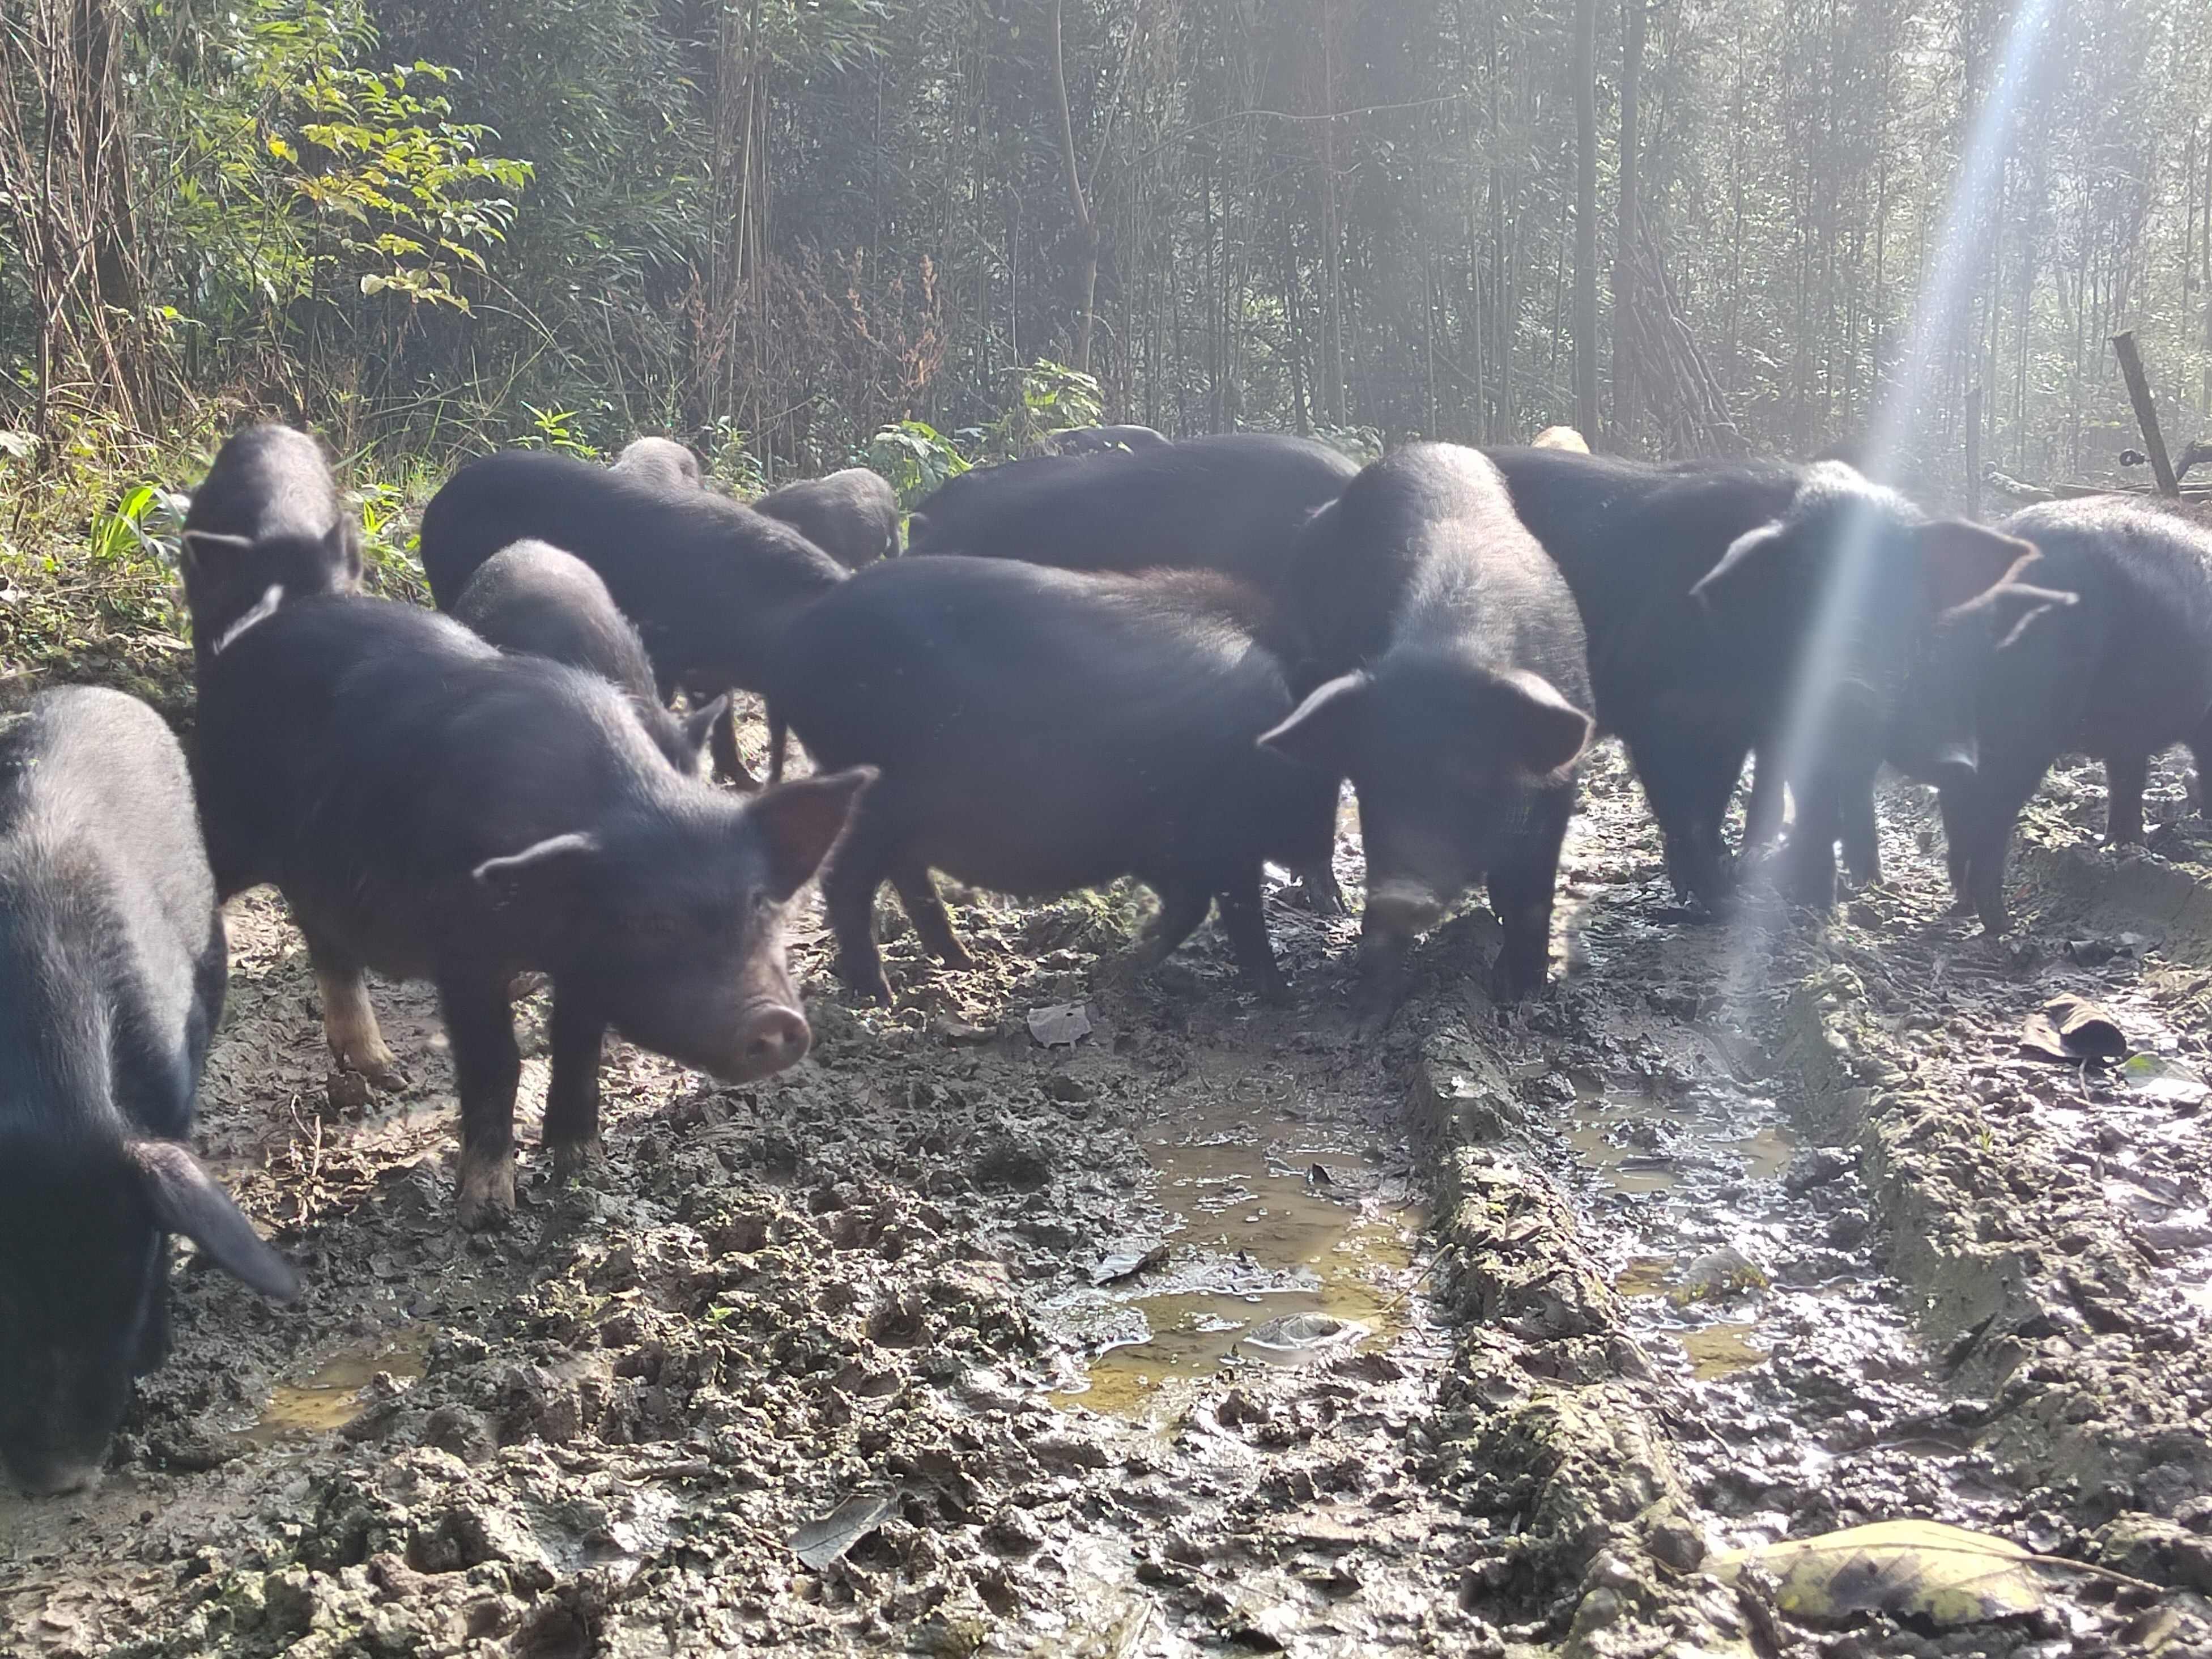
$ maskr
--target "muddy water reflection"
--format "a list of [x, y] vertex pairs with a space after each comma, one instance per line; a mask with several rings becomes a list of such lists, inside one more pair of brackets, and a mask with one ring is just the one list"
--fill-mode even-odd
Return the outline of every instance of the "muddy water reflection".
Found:
[[334, 1431], [351, 1421], [362, 1408], [361, 1393], [380, 1374], [409, 1382], [422, 1376], [434, 1330], [428, 1324], [381, 1334], [368, 1342], [339, 1351], [297, 1382], [277, 1384], [259, 1418], [240, 1437], [253, 1445], [266, 1446], [295, 1437]]
[[1055, 1401], [1142, 1419], [1169, 1409], [1174, 1395], [1231, 1359], [1285, 1365], [1315, 1363], [1382, 1339], [1410, 1320], [1415, 1249], [1423, 1218], [1405, 1181], [1326, 1127], [1214, 1119], [1158, 1125], [1144, 1146], [1158, 1174], [1166, 1260], [1119, 1283], [1079, 1291], [1062, 1298], [1057, 1310], [1073, 1330], [1088, 1333], [1094, 1352], [1085, 1371]]

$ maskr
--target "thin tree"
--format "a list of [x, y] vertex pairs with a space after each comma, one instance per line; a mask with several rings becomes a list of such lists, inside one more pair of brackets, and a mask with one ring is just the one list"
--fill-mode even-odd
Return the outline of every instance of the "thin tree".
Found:
[[1627, 448], [1636, 411], [1634, 337], [1638, 302], [1634, 264], [1638, 222], [1638, 132], [1640, 82], [1647, 33], [1646, 0], [1622, 0], [1623, 64], [1620, 90], [1619, 196], [1616, 248], [1613, 279], [1613, 332], [1612, 427], [1615, 448]]
[[1595, 51], [1596, 0], [1577, 0], [1574, 40], [1574, 72], [1577, 122], [1577, 182], [1573, 313], [1577, 425], [1587, 436], [1599, 434], [1596, 264], [1596, 133]]
[[1062, 0], [1049, 0], [1050, 47], [1054, 88], [1060, 127], [1062, 161], [1076, 227], [1079, 302], [1074, 338], [1073, 367], [1082, 373], [1090, 373], [1098, 264], [1099, 233], [1082, 180], [1076, 148], [1066, 73], [1062, 30]]

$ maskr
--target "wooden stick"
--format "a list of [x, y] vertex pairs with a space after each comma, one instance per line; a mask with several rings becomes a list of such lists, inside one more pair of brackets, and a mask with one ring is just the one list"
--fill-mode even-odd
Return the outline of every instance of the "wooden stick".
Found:
[[2154, 404], [2146, 380], [2136, 338], [2131, 330], [2112, 336], [2112, 343], [2124, 377], [2160, 494], [2171, 498], [2181, 493], [2159, 425]]

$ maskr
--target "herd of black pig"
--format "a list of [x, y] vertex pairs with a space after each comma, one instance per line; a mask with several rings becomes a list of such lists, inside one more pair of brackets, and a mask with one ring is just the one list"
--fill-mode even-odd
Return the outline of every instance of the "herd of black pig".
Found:
[[[1837, 844], [1854, 876], [1879, 876], [1872, 782], [1883, 761], [1937, 786], [1960, 903], [2002, 930], [2005, 852], [2018, 811], [2054, 758], [2081, 750], [2106, 763], [2114, 841], [2139, 839], [2147, 763], [2175, 742], [2212, 753], [2212, 535], [2117, 498], [2032, 507], [1994, 529], [1930, 516], [1839, 462], [1650, 464], [1589, 455], [1571, 433], [1523, 450], [1413, 444], [1364, 468], [1299, 438], [1239, 433], [1171, 442], [1140, 427], [1066, 435], [1060, 454], [967, 473], [913, 513], [903, 558], [891, 492], [871, 473], [843, 472], [742, 505], [709, 487], [680, 445], [642, 439], [610, 468], [539, 451], [500, 453], [462, 467], [423, 514], [420, 554], [442, 615], [363, 594], [358, 530], [313, 438], [264, 426], [234, 434], [193, 499], [180, 548], [198, 690], [195, 767], [150, 710], [113, 691], [50, 690], [0, 730], [0, 1457], [31, 1490], [70, 1489], [99, 1468], [136, 1376], [161, 1361], [172, 1236], [265, 1297], [289, 1298], [297, 1279], [188, 1151], [197, 1084], [225, 987], [221, 902], [258, 883], [278, 887], [305, 939], [336, 1063], [382, 1084], [401, 1075], [364, 988], [366, 970], [434, 983], [448, 1031], [462, 1118], [456, 1206], [464, 1228], [497, 1225], [515, 1205], [514, 982], [542, 973], [552, 993], [544, 1139], [558, 1179], [597, 1154], [599, 1065], [607, 1030], [722, 1079], [760, 1079], [803, 1058], [811, 1034], [784, 957], [784, 910], [818, 868], [843, 979], [856, 995], [890, 997], [873, 933], [874, 895], [889, 880], [927, 950], [952, 967], [967, 962], [933, 876], [1036, 896], [1136, 876], [1161, 902], [1139, 959], [1164, 957], [1214, 912], [1252, 989], [1285, 998], [1261, 899], [1267, 864], [1291, 867], [1316, 908], [1342, 906], [1330, 865], [1340, 787], [1354, 786], [1367, 865], [1357, 1004], [1365, 1023], [1388, 1014], [1414, 940], [1483, 881], [1503, 928], [1492, 990], [1513, 1000], [1544, 986], [1559, 854], [1592, 737], [1622, 739], [1659, 825], [1677, 894], [1719, 913], [1736, 881], [1723, 827], [1747, 758], [1757, 760], [1746, 842], [1790, 830], [1776, 861], [1784, 891], [1816, 910], [1833, 902]], [[809, 750], [812, 775], [759, 787], [744, 771], [726, 716], [732, 691], [766, 699], [779, 781], [787, 732]], [[702, 746], [748, 791], [704, 780]]]

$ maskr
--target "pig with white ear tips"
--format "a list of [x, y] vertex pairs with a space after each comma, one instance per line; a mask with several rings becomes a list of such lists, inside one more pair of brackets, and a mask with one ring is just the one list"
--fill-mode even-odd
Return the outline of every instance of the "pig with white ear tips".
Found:
[[1505, 936], [1492, 981], [1501, 1000], [1523, 998], [1545, 984], [1558, 854], [1577, 796], [1576, 763], [1593, 733], [1583, 629], [1567, 584], [1517, 519], [1497, 470], [1480, 453], [1452, 445], [1414, 444], [1364, 469], [1313, 521], [1298, 547], [1299, 574], [1315, 613], [1331, 620], [1316, 636], [1322, 660], [1360, 665], [1316, 689], [1291, 716], [1261, 738], [1263, 746], [1352, 781], [1358, 797], [1368, 866], [1361, 1007], [1370, 1020], [1389, 1012], [1413, 939], [1442, 922], [1466, 889], [1485, 880]]
[[245, 427], [226, 441], [207, 477], [192, 495], [181, 539], [180, 559], [197, 656], [210, 656], [274, 587], [290, 599], [358, 590], [363, 574], [360, 524], [341, 498], [322, 447], [310, 435], [281, 425]]

